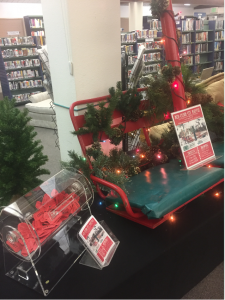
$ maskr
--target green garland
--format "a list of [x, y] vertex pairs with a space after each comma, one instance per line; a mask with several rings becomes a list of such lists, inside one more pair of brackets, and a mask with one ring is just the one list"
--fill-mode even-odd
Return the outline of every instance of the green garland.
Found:
[[116, 89], [112, 86], [109, 91], [111, 97], [104, 102], [100, 102], [98, 105], [98, 109], [92, 104], [87, 104], [87, 110], [84, 116], [85, 120], [85, 125], [78, 130], [73, 132], [74, 135], [81, 135], [89, 133], [93, 133], [93, 142], [99, 141], [99, 134], [101, 142], [101, 133], [104, 132], [110, 138], [110, 143], [115, 145], [119, 145], [124, 138], [124, 131], [125, 127], [121, 124], [118, 126], [112, 128], [112, 115], [114, 110], [120, 111], [123, 116], [123, 122], [125, 123], [128, 121], [136, 121], [144, 115], [144, 112], [139, 109], [139, 106], [142, 99], [141, 93], [138, 93], [136, 88], [129, 89], [126, 94], [123, 94], [121, 86], [121, 82], [117, 82]]
[[[142, 97], [135, 88], [128, 90], [127, 94], [123, 94], [121, 88], [121, 84], [117, 83], [116, 89], [112, 87], [109, 90], [111, 97], [106, 102], [100, 103], [98, 111], [93, 105], [88, 105], [85, 117], [85, 127], [73, 133], [78, 134], [93, 133], [94, 144], [87, 150], [93, 169], [90, 170], [87, 160], [83, 157], [77, 155], [74, 151], [70, 151], [69, 155], [71, 159], [68, 165], [81, 170], [89, 180], [91, 174], [115, 184], [122, 188], [126, 192], [125, 185], [129, 178], [137, 174], [144, 168], [167, 162], [171, 158], [176, 157], [180, 159], [180, 150], [179, 143], [172, 121], [167, 129], [162, 135], [161, 139], [156, 139], [150, 136], [152, 141], [152, 146], [150, 147], [145, 143], [141, 143], [141, 148], [130, 157], [122, 151], [115, 148], [110, 151], [109, 156], [103, 154], [101, 147], [98, 141], [99, 133], [104, 132], [109, 136], [112, 144], [118, 145], [124, 137], [124, 128], [121, 124], [117, 127], [111, 128], [112, 120], [112, 114], [115, 109], [119, 110], [123, 116], [123, 122], [131, 121], [135, 121], [143, 116], [143, 111], [139, 111], [140, 102]], [[148, 100], [146, 108], [147, 116], [158, 124], [164, 122], [165, 113], [173, 111], [173, 104], [171, 90], [171, 84], [181, 71], [179, 67], [173, 67], [169, 64], [162, 69], [162, 73], [155, 77], [149, 76], [143, 77], [142, 82], [147, 88], [146, 92]], [[218, 138], [223, 138], [224, 124], [223, 108], [212, 103], [212, 97], [206, 93], [205, 89], [201, 86], [196, 86], [193, 81], [194, 76], [187, 66], [182, 66], [183, 79], [187, 106], [190, 107], [194, 105], [201, 104], [209, 132], [210, 131], [216, 132]], [[102, 190], [110, 191], [105, 186], [101, 186]]]

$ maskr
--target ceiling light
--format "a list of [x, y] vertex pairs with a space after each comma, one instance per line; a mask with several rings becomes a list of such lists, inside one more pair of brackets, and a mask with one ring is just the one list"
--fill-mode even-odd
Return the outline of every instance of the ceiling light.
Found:
[[183, 4], [186, 6], [190, 6], [190, 4]]

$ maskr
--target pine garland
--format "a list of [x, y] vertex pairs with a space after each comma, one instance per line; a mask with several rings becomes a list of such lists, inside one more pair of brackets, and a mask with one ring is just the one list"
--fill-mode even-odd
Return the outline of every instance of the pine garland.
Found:
[[37, 134], [32, 126], [27, 125], [31, 118], [28, 117], [28, 110], [21, 111], [14, 107], [15, 103], [15, 99], [9, 100], [6, 96], [3, 101], [0, 101], [0, 205], [8, 205], [13, 195], [21, 195], [41, 184], [43, 181], [39, 179], [39, 176], [51, 173], [46, 169], [42, 168], [48, 160], [48, 157], [42, 153], [43, 147], [40, 140], [33, 140]]
[[153, 18], [154, 18], [160, 19], [161, 16], [168, 6], [169, 5], [169, 1], [167, 0], [151, 0], [151, 11]]

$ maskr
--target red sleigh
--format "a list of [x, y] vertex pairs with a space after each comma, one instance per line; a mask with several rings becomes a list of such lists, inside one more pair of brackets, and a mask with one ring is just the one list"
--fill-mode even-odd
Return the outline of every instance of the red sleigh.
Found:
[[[125, 186], [129, 193], [128, 195], [118, 186], [91, 174], [91, 179], [96, 186], [98, 193], [109, 205], [106, 209], [123, 217], [153, 229], [170, 218], [173, 213], [205, 192], [214, 187], [224, 180], [223, 168], [213, 167], [210, 168], [202, 167], [194, 171], [182, 171], [176, 159], [173, 159], [168, 163], [157, 166], [144, 171], [139, 174], [131, 177], [130, 182]], [[111, 96], [107, 95], [102, 97], [79, 101], [74, 102], [70, 108], [70, 115], [75, 131], [84, 126], [85, 122], [84, 115], [74, 116], [74, 108], [90, 103], [97, 103], [105, 100]], [[148, 119], [144, 117], [135, 122], [130, 121], [126, 123], [125, 133], [126, 133], [142, 128], [146, 141], [149, 146], [151, 145], [147, 128], [153, 125]], [[93, 143], [92, 134], [86, 134], [84, 135], [79, 135], [78, 138], [83, 154], [87, 159], [91, 168], [91, 164], [86, 154], [86, 147]], [[109, 193], [106, 197], [101, 191], [99, 184], [108, 187], [117, 193], [118, 197], [113, 196]], [[122, 122], [122, 116], [120, 112], [115, 110], [113, 114], [113, 127]], [[109, 138], [102, 132], [102, 141]], [[144, 91], [146, 89], [138, 89], [138, 92]]]

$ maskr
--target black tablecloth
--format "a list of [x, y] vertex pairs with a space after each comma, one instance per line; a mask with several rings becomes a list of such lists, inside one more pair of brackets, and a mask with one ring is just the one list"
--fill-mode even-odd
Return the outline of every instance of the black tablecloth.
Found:
[[[106, 211], [104, 204], [99, 204], [100, 199], [97, 195], [92, 208], [92, 213], [99, 221], [104, 220], [119, 240], [120, 244], [114, 256], [110, 265], [102, 270], [93, 269], [76, 263], [62, 279], [48, 297], [53, 298], [146, 298], [162, 298], [166, 299], [173, 298], [180, 298], [199, 282], [219, 264], [223, 261], [224, 253], [224, 217], [223, 194], [218, 198], [213, 196], [215, 190], [223, 190], [223, 183], [220, 186], [193, 201], [174, 215], [174, 222], [167, 221], [154, 230], [150, 229]], [[45, 298], [4, 275], [4, 265], [2, 251], [0, 246], [0, 292], [1, 298]]]

